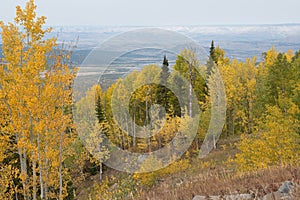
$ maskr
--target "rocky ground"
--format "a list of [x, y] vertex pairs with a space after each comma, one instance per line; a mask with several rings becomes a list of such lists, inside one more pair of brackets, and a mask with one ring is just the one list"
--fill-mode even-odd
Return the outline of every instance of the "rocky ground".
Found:
[[267, 194], [262, 197], [260, 197], [254, 192], [250, 194], [234, 194], [230, 195], [212, 196], [202, 196], [198, 195], [193, 198], [193, 200], [300, 200], [300, 184], [295, 181], [286, 181], [282, 183], [282, 184], [278, 189], [278, 190]]

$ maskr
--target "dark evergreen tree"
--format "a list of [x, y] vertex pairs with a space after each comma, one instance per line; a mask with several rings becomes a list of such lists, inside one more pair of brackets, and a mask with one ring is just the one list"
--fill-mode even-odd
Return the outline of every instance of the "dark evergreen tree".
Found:
[[213, 66], [217, 64], [217, 57], [215, 53], [215, 48], [213, 39], [211, 43], [210, 52], [209, 59], [207, 63], [207, 75], [209, 76], [211, 75]]
[[167, 66], [168, 68], [169, 64], [168, 61], [166, 57], [166, 55], [164, 55], [163, 66]]
[[164, 57], [162, 68], [162, 70], [160, 74], [160, 83], [164, 85], [168, 84], [167, 83], [167, 81], [170, 75], [169, 69], [169, 65], [166, 55]]
[[215, 54], [215, 49], [214, 42], [212, 39], [210, 50], [210, 56], [215, 63], [217, 63], [216, 55]]
[[164, 106], [167, 112], [169, 108], [168, 103], [168, 91], [169, 91], [167, 87], [167, 82], [170, 75], [169, 69], [169, 65], [168, 60], [165, 54], [164, 57], [162, 65], [162, 70], [160, 74], [160, 86], [158, 87], [157, 94], [157, 98], [159, 103]]
[[96, 116], [98, 120], [99, 123], [101, 123], [105, 122], [105, 114], [104, 114], [101, 102], [101, 99], [100, 94], [96, 94], [95, 104], [95, 108]]

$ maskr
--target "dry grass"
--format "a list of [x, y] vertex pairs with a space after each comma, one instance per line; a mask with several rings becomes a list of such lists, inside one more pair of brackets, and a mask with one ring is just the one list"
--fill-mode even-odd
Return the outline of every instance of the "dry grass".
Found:
[[[165, 199], [163, 200], [174, 199], [192, 199], [196, 195], [221, 195], [228, 194], [247, 193], [251, 193], [256, 196], [262, 196], [272, 191], [277, 191], [282, 182], [289, 180], [299, 181], [300, 173], [300, 168], [292, 167], [276, 167], [261, 171], [242, 175], [236, 175], [231, 172], [222, 172], [214, 170], [204, 174], [199, 174], [192, 177], [183, 178], [179, 177], [173, 177], [157, 185], [149, 191], [143, 191], [138, 199], [148, 200]], [[298, 197], [299, 195], [299, 190], [298, 188], [294, 195]]]
[[[233, 170], [232, 166], [227, 165], [225, 161], [231, 156], [235, 155], [236, 150], [232, 143], [237, 142], [232, 140], [221, 140], [219, 144], [219, 148], [215, 150], [206, 158], [201, 160], [197, 158], [192, 159], [190, 168], [186, 170], [179, 170], [173, 174], [169, 174], [165, 176], [156, 177], [155, 184], [148, 187], [139, 184], [134, 186], [138, 191], [139, 195], [131, 199], [146, 200], [187, 200], [192, 198], [197, 195], [225, 195], [243, 193], [249, 193], [261, 197], [273, 191], [277, 191], [283, 181], [292, 180], [300, 184], [300, 167], [293, 167], [289, 166], [283, 167], [274, 167], [264, 170], [243, 174], [238, 174]], [[108, 170], [107, 176], [114, 175], [116, 178], [127, 174], [114, 172], [114, 170]], [[86, 199], [89, 189], [83, 190], [81, 187], [81, 194], [76, 199]], [[293, 192], [294, 199], [300, 199], [300, 189], [298, 188]], [[90, 185], [86, 188], [92, 187], [91, 181], [84, 186]], [[80, 196], [86, 198], [78, 198]], [[83, 192], [87, 195], [82, 195]]]
[[293, 193], [293, 198], [296, 199], [300, 199], [300, 185], [298, 185], [298, 186]]

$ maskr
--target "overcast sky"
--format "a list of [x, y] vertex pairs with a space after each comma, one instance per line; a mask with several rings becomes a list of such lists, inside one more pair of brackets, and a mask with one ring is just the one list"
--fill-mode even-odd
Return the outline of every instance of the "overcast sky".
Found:
[[[300, 0], [183, 0], [89, 0], [36, 0], [39, 15], [43, 15], [47, 17], [47, 25], [125, 25], [148, 26], [177, 25], [211, 25], [246, 24], [270, 24], [293, 23], [300, 23]], [[15, 15], [15, 5], [25, 5], [26, 0], [0, 0], [0, 20], [7, 22], [12, 21]]]

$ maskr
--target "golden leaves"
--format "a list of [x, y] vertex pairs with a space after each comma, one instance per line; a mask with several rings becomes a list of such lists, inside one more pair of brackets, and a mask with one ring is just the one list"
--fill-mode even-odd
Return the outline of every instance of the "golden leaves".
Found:
[[269, 106], [262, 120], [260, 121], [259, 130], [251, 135], [241, 135], [241, 142], [237, 145], [240, 152], [236, 156], [234, 162], [238, 164], [239, 171], [250, 171], [258, 169], [262, 169], [272, 165], [277, 165], [300, 164], [296, 162], [298, 162], [300, 154], [298, 144], [299, 140], [299, 136], [296, 132], [298, 123], [295, 124], [295, 122], [291, 116], [286, 116], [280, 109], [275, 106]]
[[[44, 35], [52, 29], [42, 30], [46, 17], [36, 17], [36, 6], [33, 0], [30, 0], [26, 5], [25, 10], [18, 6], [16, 12], [15, 25], [10, 22], [7, 26], [1, 22], [3, 51], [4, 59], [1, 63], [0, 68], [0, 100], [1, 113], [6, 115], [6, 119], [2, 122], [6, 126], [0, 130], [6, 133], [0, 135], [1, 140], [0, 147], [5, 147], [3, 151], [0, 151], [0, 160], [9, 157], [6, 152], [15, 151], [19, 154], [19, 160], [21, 167], [21, 172], [18, 176], [23, 184], [22, 189], [29, 194], [33, 191], [26, 190], [35, 183], [32, 176], [37, 176], [37, 174], [30, 175], [26, 169], [28, 167], [35, 167], [36, 164], [27, 165], [30, 161], [38, 162], [39, 170], [44, 170], [45, 173], [41, 174], [40, 181], [47, 181], [48, 186], [53, 189], [48, 191], [49, 195], [55, 196], [59, 187], [59, 168], [66, 157], [64, 153], [69, 144], [69, 136], [66, 131], [72, 126], [71, 113], [67, 110], [71, 108], [72, 100], [72, 90], [70, 86], [75, 76], [74, 71], [68, 69], [68, 64], [65, 58], [70, 58], [69, 55], [57, 55], [53, 53], [53, 49], [56, 45], [56, 38], [44, 40]], [[52, 51], [55, 67], [51, 66], [47, 67], [48, 56]], [[64, 196], [66, 193], [66, 189], [60, 188], [64, 190]], [[43, 182], [37, 182], [39, 185]], [[12, 142], [12, 138], [16, 139]], [[44, 77], [42, 73], [46, 74]]]

